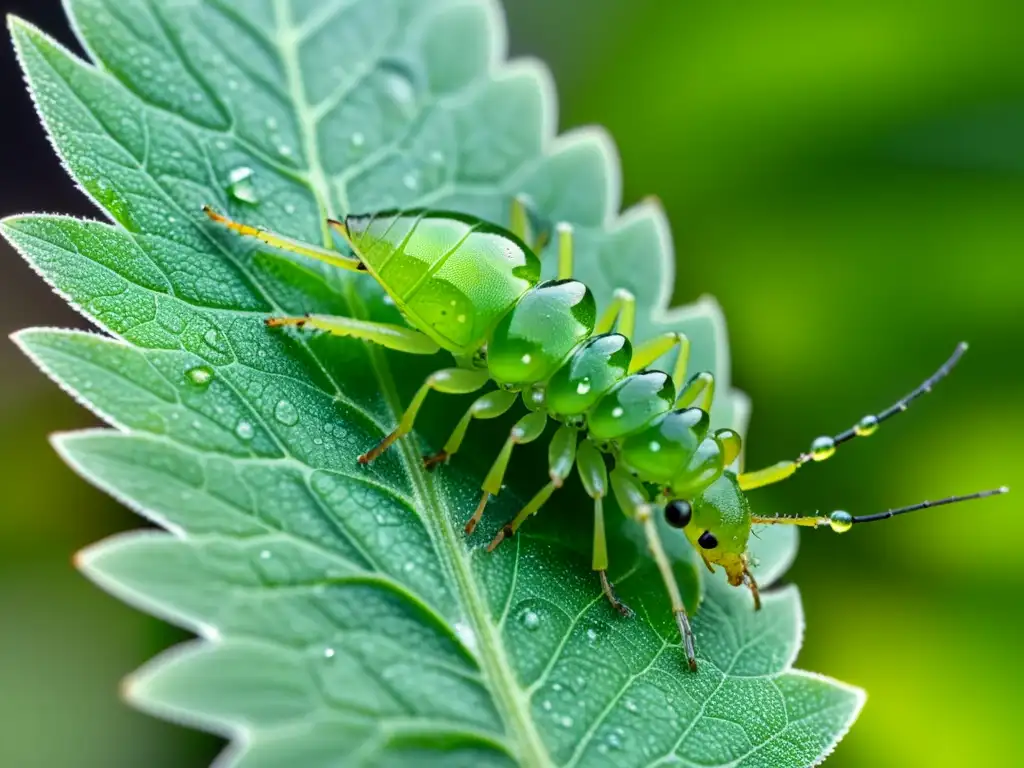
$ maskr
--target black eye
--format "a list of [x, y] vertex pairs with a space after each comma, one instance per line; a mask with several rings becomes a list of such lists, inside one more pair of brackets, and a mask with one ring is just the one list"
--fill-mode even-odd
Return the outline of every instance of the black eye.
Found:
[[692, 508], [689, 502], [684, 500], [674, 500], [667, 505], [664, 510], [666, 522], [670, 525], [676, 528], [682, 528], [689, 524], [692, 514]]
[[709, 531], [704, 531], [698, 539], [698, 544], [705, 549], [714, 549], [718, 544], [718, 539]]

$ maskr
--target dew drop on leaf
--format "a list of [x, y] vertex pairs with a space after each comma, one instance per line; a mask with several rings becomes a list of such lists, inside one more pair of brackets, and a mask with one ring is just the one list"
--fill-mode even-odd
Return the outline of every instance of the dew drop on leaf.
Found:
[[250, 422], [243, 420], [237, 424], [235, 431], [236, 435], [241, 439], [247, 441], [251, 439], [254, 435], [254, 428]]
[[272, 555], [269, 550], [263, 549], [259, 554], [260, 560], [266, 560], [270, 559]]
[[324, 649], [323, 654], [326, 659], [332, 659], [335, 655], [335, 651], [332, 647], [328, 647]]
[[408, 172], [403, 178], [403, 185], [410, 190], [416, 190], [420, 184], [417, 175], [413, 172]]
[[389, 60], [381, 63], [380, 68], [384, 74], [385, 82], [385, 90], [395, 104], [409, 117], [413, 116], [416, 111], [416, 89], [413, 75], [405, 65], [397, 61]]
[[540, 617], [534, 610], [526, 610], [521, 614], [520, 619], [521, 623], [529, 630], [536, 630], [540, 625]]
[[477, 647], [477, 638], [473, 629], [466, 622], [460, 621], [455, 623], [453, 627], [457, 636], [464, 646], [471, 651], [476, 651]]
[[190, 383], [198, 387], [204, 388], [208, 386], [214, 375], [213, 369], [208, 366], [197, 366], [186, 371], [185, 376]]
[[253, 183], [253, 170], [245, 166], [233, 169], [229, 174], [229, 185], [227, 189], [228, 194], [238, 201], [254, 205], [259, 203], [259, 199], [256, 193]]
[[362, 132], [356, 131], [351, 134], [350, 139], [351, 144], [355, 147], [362, 147], [366, 142], [365, 136]]
[[297, 409], [291, 403], [286, 400], [280, 400], [276, 405], [274, 411], [274, 416], [277, 421], [287, 426], [291, 426], [297, 423], [299, 416]]

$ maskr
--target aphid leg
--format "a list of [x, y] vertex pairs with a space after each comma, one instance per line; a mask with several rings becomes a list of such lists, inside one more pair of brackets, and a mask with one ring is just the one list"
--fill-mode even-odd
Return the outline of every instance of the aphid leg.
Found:
[[615, 496], [624, 513], [636, 520], [643, 526], [649, 550], [658, 568], [667, 591], [686, 654], [689, 667], [693, 672], [697, 670], [694, 645], [694, 637], [670, 561], [662, 546], [653, 515], [651, 504], [643, 487], [638, 481], [620, 468], [616, 468], [611, 474], [611, 485]]
[[440, 350], [439, 345], [426, 334], [405, 326], [366, 321], [340, 316], [318, 315], [307, 315], [294, 317], [272, 317], [265, 320], [267, 327], [290, 327], [323, 331], [336, 336], [351, 337], [375, 343], [390, 349], [412, 354], [434, 354]]
[[679, 349], [672, 375], [673, 382], [683, 382], [688, 365], [690, 352], [690, 343], [688, 338], [685, 334], [677, 332], [668, 332], [642, 343], [634, 350], [628, 372], [633, 373], [644, 369], [648, 367], [661, 357], [669, 352], [675, 347]]
[[535, 254], [539, 255], [546, 246], [550, 237], [550, 233], [547, 229], [535, 230], [530, 214], [530, 201], [528, 196], [520, 194], [512, 199], [509, 230], [518, 237], [532, 249]]
[[378, 445], [357, 459], [362, 464], [369, 463], [381, 455], [395, 440], [411, 431], [417, 414], [430, 390], [451, 394], [465, 394], [473, 392], [484, 386], [488, 380], [487, 371], [456, 368], [450, 368], [438, 371], [430, 375], [416, 393], [402, 417], [397, 428], [385, 437]]
[[337, 251], [302, 242], [233, 220], [215, 211], [209, 206], [204, 206], [203, 211], [213, 221], [243, 236], [255, 238], [273, 247], [299, 254], [344, 269], [355, 271], [361, 271], [365, 269], [359, 260], [345, 255]]
[[470, 423], [474, 419], [491, 419], [500, 416], [509, 410], [518, 397], [518, 393], [498, 389], [483, 395], [472, 404], [460, 420], [441, 450], [432, 456], [423, 458], [425, 466], [429, 468], [446, 461], [458, 451], [463, 441]]
[[761, 610], [761, 599], [758, 585], [750, 570], [746, 555], [743, 555], [743, 576], [744, 580], [751, 592], [753, 598], [755, 610]]
[[635, 309], [636, 301], [634, 296], [630, 291], [621, 288], [614, 290], [612, 302], [598, 321], [594, 331], [595, 335], [611, 332], [614, 328], [619, 333], [631, 340], [635, 329]]
[[574, 266], [573, 227], [568, 222], [561, 222], [556, 226], [558, 241], [558, 266], [557, 279], [562, 280], [567, 280], [573, 277]]
[[675, 407], [680, 408], [692, 406], [700, 407], [704, 411], [709, 412], [714, 398], [715, 388], [715, 381], [713, 375], [709, 372], [701, 372], [694, 375], [690, 379], [679, 393], [676, 400]]
[[966, 342], [961, 342], [943, 365], [920, 385], [897, 402], [878, 414], [869, 414], [860, 419], [857, 424], [832, 437], [824, 436], [816, 438], [812, 443], [809, 451], [802, 453], [793, 461], [783, 461], [764, 469], [739, 475], [738, 479], [741, 489], [749, 490], [778, 482], [787, 478], [803, 465], [811, 461], [818, 462], [831, 458], [835, 453], [838, 446], [857, 437], [866, 437], [875, 433], [881, 423], [895, 415], [906, 410], [913, 401], [932, 390], [935, 384], [947, 376], [968, 348]]
[[522, 524], [532, 515], [536, 514], [556, 489], [560, 488], [573, 467], [576, 455], [577, 431], [563, 425], [556, 432], [549, 446], [549, 472], [550, 480], [523, 508], [516, 517], [501, 528], [487, 548], [488, 552], [492, 551], [507, 537], [514, 535]]
[[603, 502], [608, 490], [607, 472], [603, 457], [590, 440], [584, 440], [579, 446], [577, 456], [577, 468], [582, 482], [588, 494], [594, 501], [594, 526], [592, 560], [592, 567], [598, 574], [603, 592], [614, 609], [626, 617], [633, 617], [633, 611], [619, 599], [607, 577], [608, 559]]
[[482, 484], [483, 493], [476, 510], [465, 526], [465, 533], [471, 534], [479, 522], [490, 497], [500, 492], [513, 448], [517, 445], [532, 442], [541, 436], [547, 423], [547, 414], [537, 411], [528, 414], [520, 419], [512, 428], [506, 441], [485, 478]]

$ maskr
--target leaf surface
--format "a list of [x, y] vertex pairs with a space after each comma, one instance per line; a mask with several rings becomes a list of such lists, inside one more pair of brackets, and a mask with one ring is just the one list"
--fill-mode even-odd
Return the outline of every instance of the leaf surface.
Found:
[[[504, 223], [512, 195], [528, 192], [546, 221], [570, 221], [578, 231], [577, 272], [605, 306], [616, 286], [630, 288], [640, 299], [639, 337], [677, 328], [692, 338], [694, 368], [714, 371], [720, 390], [714, 421], [743, 429], [748, 408], [730, 387], [723, 322], [713, 301], [668, 310], [673, 259], [665, 216], [650, 202], [620, 214], [618, 162], [608, 137], [594, 129], [554, 137], [554, 99], [548, 72], [536, 62], [505, 62], [504, 22], [491, 2], [228, 0], [71, 0], [69, 10], [92, 61], [84, 63], [23, 21], [11, 24], [17, 49], [45, 124], [71, 175], [112, 219], [112, 224], [38, 215], [7, 219], [2, 231], [35, 269], [105, 334], [36, 329], [19, 333], [17, 342], [62, 387], [115, 428], [58, 436], [57, 449], [81, 475], [167, 530], [118, 536], [84, 551], [79, 564], [102, 587], [145, 610], [195, 630], [202, 638], [156, 659], [129, 680], [128, 695], [140, 708], [231, 737], [224, 765], [800, 766], [815, 763], [831, 750], [860, 710], [861, 692], [791, 668], [803, 632], [799, 597], [793, 586], [770, 593], [756, 615], [747, 595], [711, 578], [695, 624], [701, 670], [688, 674], [659, 580], [633, 528], [616, 513], [612, 525], [612, 575], [639, 617], [627, 622], [611, 612], [589, 568], [590, 509], [575, 484], [555, 497], [515, 540], [488, 556], [480, 545], [545, 481], [544, 450], [523, 451], [481, 530], [468, 542], [460, 530], [509, 421], [475, 425], [467, 449], [433, 476], [421, 468], [420, 451], [441, 442], [468, 401], [437, 396], [418, 433], [365, 469], [354, 458], [390, 430], [415, 386], [445, 358], [410, 359], [348, 340], [275, 332], [263, 326], [266, 315], [315, 311], [394, 321], [395, 312], [372, 281], [288, 259], [213, 227], [199, 211], [207, 202], [241, 219], [308, 241], [329, 242], [322, 219], [401, 204], [454, 208]], [[792, 530], [763, 531], [755, 542], [760, 580], [767, 585], [784, 571], [796, 549]], [[669, 530], [678, 577], [692, 607], [702, 590], [695, 557], [680, 537]]]

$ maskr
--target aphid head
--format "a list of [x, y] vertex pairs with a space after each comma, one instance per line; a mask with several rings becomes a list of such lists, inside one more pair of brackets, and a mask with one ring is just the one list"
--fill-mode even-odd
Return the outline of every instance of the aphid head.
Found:
[[712, 565], [719, 565], [726, 570], [729, 582], [734, 585], [742, 583], [746, 566], [744, 557], [750, 532], [751, 516], [749, 504], [733, 473], [727, 471], [703, 491], [691, 499], [678, 499], [670, 501], [665, 508], [666, 521], [674, 527], [681, 528], [694, 547], [706, 562]]

